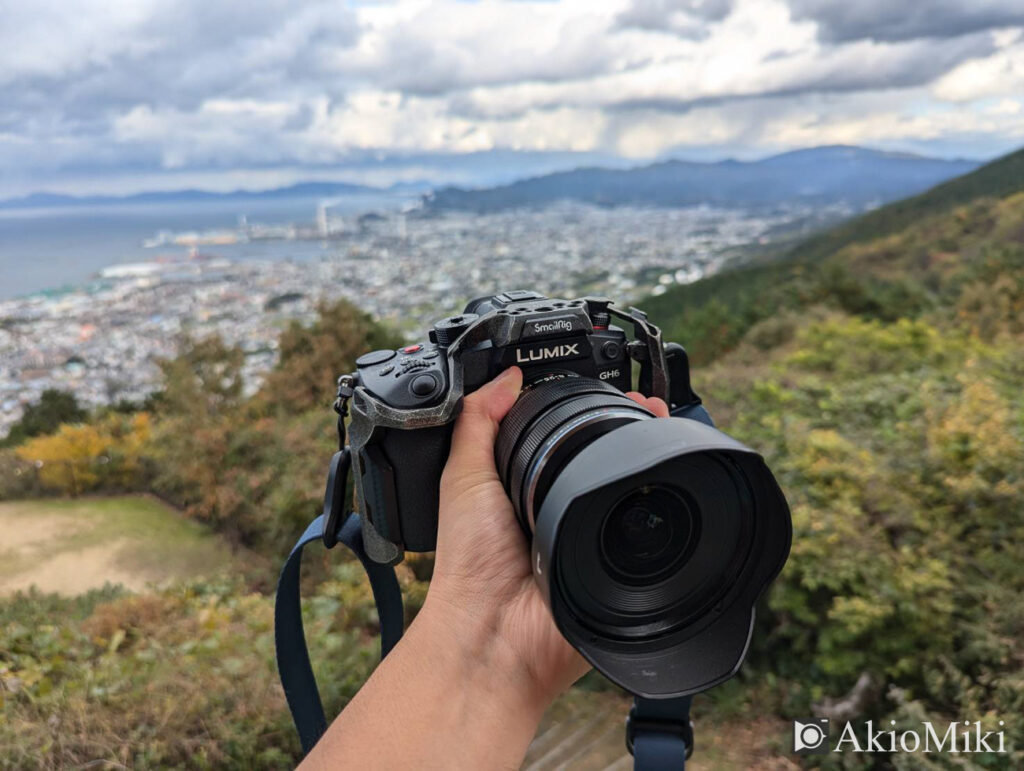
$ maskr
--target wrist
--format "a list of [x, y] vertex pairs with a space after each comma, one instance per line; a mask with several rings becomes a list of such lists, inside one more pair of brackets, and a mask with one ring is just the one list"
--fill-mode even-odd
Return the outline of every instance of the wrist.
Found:
[[430, 639], [433, 645], [442, 646], [460, 671], [461, 676], [470, 682], [482, 684], [490, 699], [501, 698], [504, 708], [534, 723], [534, 729], [561, 689], [538, 679], [531, 662], [520, 652], [506, 633], [505, 625], [500, 609], [485, 603], [474, 605], [450, 600], [439, 586], [432, 586], [425, 603], [409, 632], [418, 627], [417, 634]]
[[[391, 651], [306, 760], [309, 768], [481, 768], [512, 769], [520, 767], [549, 702], [524, 673], [518, 658], [500, 636], [486, 634], [478, 621], [471, 622], [436, 597], [426, 603], [397, 646]], [[359, 764], [343, 761], [353, 746], [367, 748]]]

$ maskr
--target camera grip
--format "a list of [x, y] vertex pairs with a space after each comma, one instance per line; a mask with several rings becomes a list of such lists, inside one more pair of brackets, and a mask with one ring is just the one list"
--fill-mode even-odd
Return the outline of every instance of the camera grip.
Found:
[[406, 551], [419, 552], [433, 551], [436, 545], [440, 478], [450, 450], [452, 427], [451, 423], [432, 427], [413, 429], [387, 428], [359, 451], [359, 471], [362, 475], [362, 502], [364, 513], [377, 531], [385, 540], [401, 545]]

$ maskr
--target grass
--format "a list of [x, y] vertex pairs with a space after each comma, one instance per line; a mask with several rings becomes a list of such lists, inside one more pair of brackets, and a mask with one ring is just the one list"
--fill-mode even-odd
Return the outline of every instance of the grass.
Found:
[[231, 565], [236, 558], [224, 542], [198, 523], [184, 518], [177, 512], [154, 498], [143, 496], [118, 496], [75, 499], [55, 499], [0, 503], [0, 526], [5, 534], [5, 544], [0, 550], [0, 594], [35, 585], [45, 590], [76, 594], [107, 583], [122, 583], [132, 589], [140, 589], [149, 583], [164, 583], [171, 580], [212, 575]]

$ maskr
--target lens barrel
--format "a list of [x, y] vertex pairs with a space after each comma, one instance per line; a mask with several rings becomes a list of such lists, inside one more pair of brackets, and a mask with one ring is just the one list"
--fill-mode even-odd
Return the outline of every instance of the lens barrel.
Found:
[[495, 446], [496, 463], [501, 479], [512, 501], [521, 525], [528, 534], [532, 532], [536, 512], [548, 488], [560, 469], [588, 442], [628, 422], [653, 418], [653, 414], [613, 387], [595, 379], [566, 376], [552, 378], [527, 388], [502, 422]]

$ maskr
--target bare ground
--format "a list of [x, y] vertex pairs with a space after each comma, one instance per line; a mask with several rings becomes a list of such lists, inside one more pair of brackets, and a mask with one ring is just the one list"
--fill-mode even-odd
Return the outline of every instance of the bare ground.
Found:
[[176, 579], [211, 573], [233, 559], [229, 549], [215, 536], [154, 499], [141, 496], [123, 496], [111, 498], [64, 499], [0, 503], [0, 596], [35, 587], [43, 591], [71, 595], [79, 594], [107, 583], [120, 584], [133, 591]]

